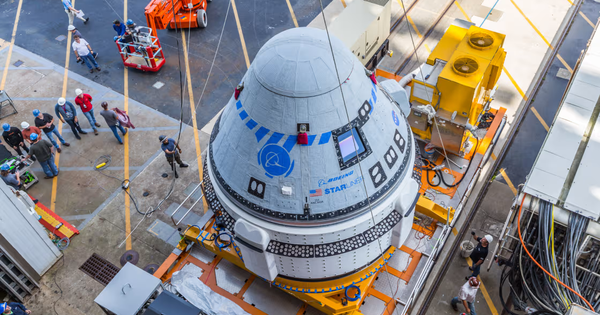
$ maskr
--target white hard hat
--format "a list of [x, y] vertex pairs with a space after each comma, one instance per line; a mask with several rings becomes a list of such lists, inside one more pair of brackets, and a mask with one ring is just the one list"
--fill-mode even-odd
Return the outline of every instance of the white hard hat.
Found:
[[58, 99], [58, 105], [64, 105], [66, 102], [65, 98], [62, 98], [62, 97]]
[[21, 128], [24, 129], [28, 128], [30, 127], [29, 123], [28, 123], [24, 121], [24, 122], [21, 123]]
[[69, 25], [68, 28], [69, 31], [72, 31], [76, 29], [73, 25]]
[[84, 92], [80, 89], [76, 89], [75, 92], [78, 97], [80, 95]]
[[490, 243], [493, 241], [493, 237], [490, 235], [486, 235], [484, 238]]

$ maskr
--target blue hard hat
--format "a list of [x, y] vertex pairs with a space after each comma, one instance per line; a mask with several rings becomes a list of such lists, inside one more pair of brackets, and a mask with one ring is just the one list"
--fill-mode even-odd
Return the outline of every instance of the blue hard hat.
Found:
[[3, 164], [0, 166], [0, 170], [6, 171], [10, 169], [10, 166], [7, 164]]
[[36, 116], [37, 116], [41, 113], [40, 112], [38, 109], [34, 109], [33, 111], [33, 115]]
[[1, 304], [0, 305], [0, 314], [3, 313], [4, 313], [5, 309], [6, 311], [7, 303], [3, 303]]
[[38, 136], [36, 133], [32, 133], [30, 136], [30, 140], [34, 141], [37, 140]]
[[133, 20], [129, 19], [126, 21], [126, 25], [133, 25], [134, 24]]
[[8, 123], [4, 123], [2, 126], [3, 130], [5, 131], [9, 131], [10, 129], [10, 125]]

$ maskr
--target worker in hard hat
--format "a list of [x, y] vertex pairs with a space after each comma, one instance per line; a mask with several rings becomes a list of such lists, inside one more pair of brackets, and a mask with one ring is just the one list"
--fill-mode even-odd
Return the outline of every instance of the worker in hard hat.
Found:
[[64, 123], [66, 122], [70, 126], [73, 133], [78, 140], [82, 140], [79, 134], [87, 134], [87, 131], [82, 130], [79, 124], [77, 116], [77, 112], [73, 104], [69, 102], [64, 98], [59, 98], [55, 107], [55, 113], [58, 118]]
[[77, 29], [74, 25], [69, 25], [67, 30], [71, 32], [73, 37], [76, 36], [83, 37], [82, 35]]
[[31, 311], [26, 308], [23, 304], [13, 302], [11, 303], [4, 303], [0, 304], [0, 314], [20, 315], [31, 314]]
[[461, 288], [458, 295], [451, 300], [451, 305], [454, 310], [458, 312], [457, 302], [461, 301], [466, 310], [465, 314], [470, 315], [476, 315], [474, 302], [475, 302], [476, 295], [480, 285], [480, 281], [475, 277], [470, 277], [467, 281]]
[[54, 139], [54, 134], [58, 138], [63, 145], [68, 147], [70, 144], [66, 142], [59, 132], [54, 124], [54, 120], [53, 116], [47, 113], [42, 113], [38, 109], [34, 109], [32, 114], [36, 117], [35, 120], [35, 126], [39, 128], [44, 132], [51, 142], [56, 148], [59, 153], [61, 153], [61, 149], [57, 143]]
[[471, 277], [477, 277], [480, 273], [480, 269], [488, 254], [489, 244], [493, 241], [493, 237], [491, 235], [487, 235], [482, 238], [477, 236], [473, 230], [472, 234], [473, 238], [478, 242], [473, 251], [470, 255], [472, 262], [472, 266], [468, 269], [472, 271], [471, 276], [465, 278], [468, 280]]
[[23, 139], [27, 141], [27, 142], [31, 144], [30, 136], [32, 133], [36, 133], [40, 138], [42, 134], [40, 129], [38, 127], [32, 126], [27, 122], [26, 123], [25, 121], [21, 123], [22, 133]]
[[21, 156], [23, 153], [21, 149], [24, 149], [28, 154], [29, 149], [24, 140], [20, 129], [16, 127], [12, 126], [7, 123], [2, 124], [3, 131], [2, 135], [5, 141], [10, 147], [16, 151], [17, 155]]
[[43, 170], [46, 175], [45, 179], [50, 179], [58, 175], [59, 172], [54, 161], [54, 157], [52, 148], [52, 144], [46, 140], [40, 139], [37, 134], [33, 133], [30, 137], [30, 139], [33, 143], [30, 149], [30, 153], [25, 159], [35, 156], [42, 167]]
[[76, 89], [75, 92], [76, 95], [75, 102], [81, 109], [82, 112], [89, 122], [93, 130], [95, 135], [98, 135], [97, 127], [101, 126], [96, 120], [94, 113], [93, 106], [91, 102], [92, 100], [92, 96], [83, 92], [81, 89]]
[[10, 166], [5, 163], [0, 166], [0, 176], [4, 182], [6, 184], [14, 188], [14, 189], [19, 190], [22, 186], [22, 184], [20, 180], [20, 175], [18, 171], [17, 170], [14, 174], [10, 172]]
[[158, 136], [161, 143], [161, 148], [165, 153], [166, 158], [169, 163], [174, 171], [175, 178], [178, 178], [178, 174], [174, 165], [174, 161], [178, 163], [180, 167], [185, 168], [189, 166], [189, 165], [181, 160], [180, 154], [182, 151], [178, 143], [174, 139], [166, 137], [165, 135]]

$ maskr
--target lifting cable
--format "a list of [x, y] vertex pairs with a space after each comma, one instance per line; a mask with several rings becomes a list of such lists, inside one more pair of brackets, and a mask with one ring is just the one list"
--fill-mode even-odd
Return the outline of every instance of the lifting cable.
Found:
[[[323, 1], [319, 0], [321, 9], [321, 14], [323, 18], [324, 23], [331, 54], [332, 57], [339, 88], [345, 111], [346, 117], [349, 124], [351, 121], [343, 90], [342, 83], [337, 65], [335, 56], [327, 23], [324, 12]], [[373, 213], [373, 209], [370, 198], [367, 188], [365, 180], [362, 180], [363, 188], [365, 192], [369, 210], [373, 224], [376, 225], [376, 221]], [[365, 178], [364, 173], [362, 167], [362, 162], [358, 153], [358, 149], [356, 141], [352, 141], [353, 143], [356, 156], [358, 163], [359, 170], [363, 179]], [[377, 238], [378, 248], [379, 248], [381, 257], [383, 257], [384, 253], [381, 242], [381, 238]], [[391, 281], [390, 277], [386, 277], [390, 290], [390, 292], [394, 292]], [[383, 268], [389, 273], [387, 269], [387, 263], [383, 263]], [[398, 309], [394, 307], [394, 312], [397, 313]]]

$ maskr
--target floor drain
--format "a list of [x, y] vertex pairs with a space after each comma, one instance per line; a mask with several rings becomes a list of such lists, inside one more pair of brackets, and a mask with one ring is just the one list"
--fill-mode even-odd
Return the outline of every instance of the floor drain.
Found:
[[108, 261], [102, 257], [95, 253], [78, 269], [80, 270], [102, 284], [106, 286], [114, 277], [120, 270], [119, 268]]
[[150, 195], [150, 193], [146, 191], [144, 193], [143, 191], [143, 196], [146, 197]]
[[167, 173], [163, 173], [162, 176], [163, 178], [167, 178], [168, 176], [168, 174]]
[[20, 67], [24, 62], [20, 60], [18, 60], [14, 63], [12, 64], [16, 67]]

